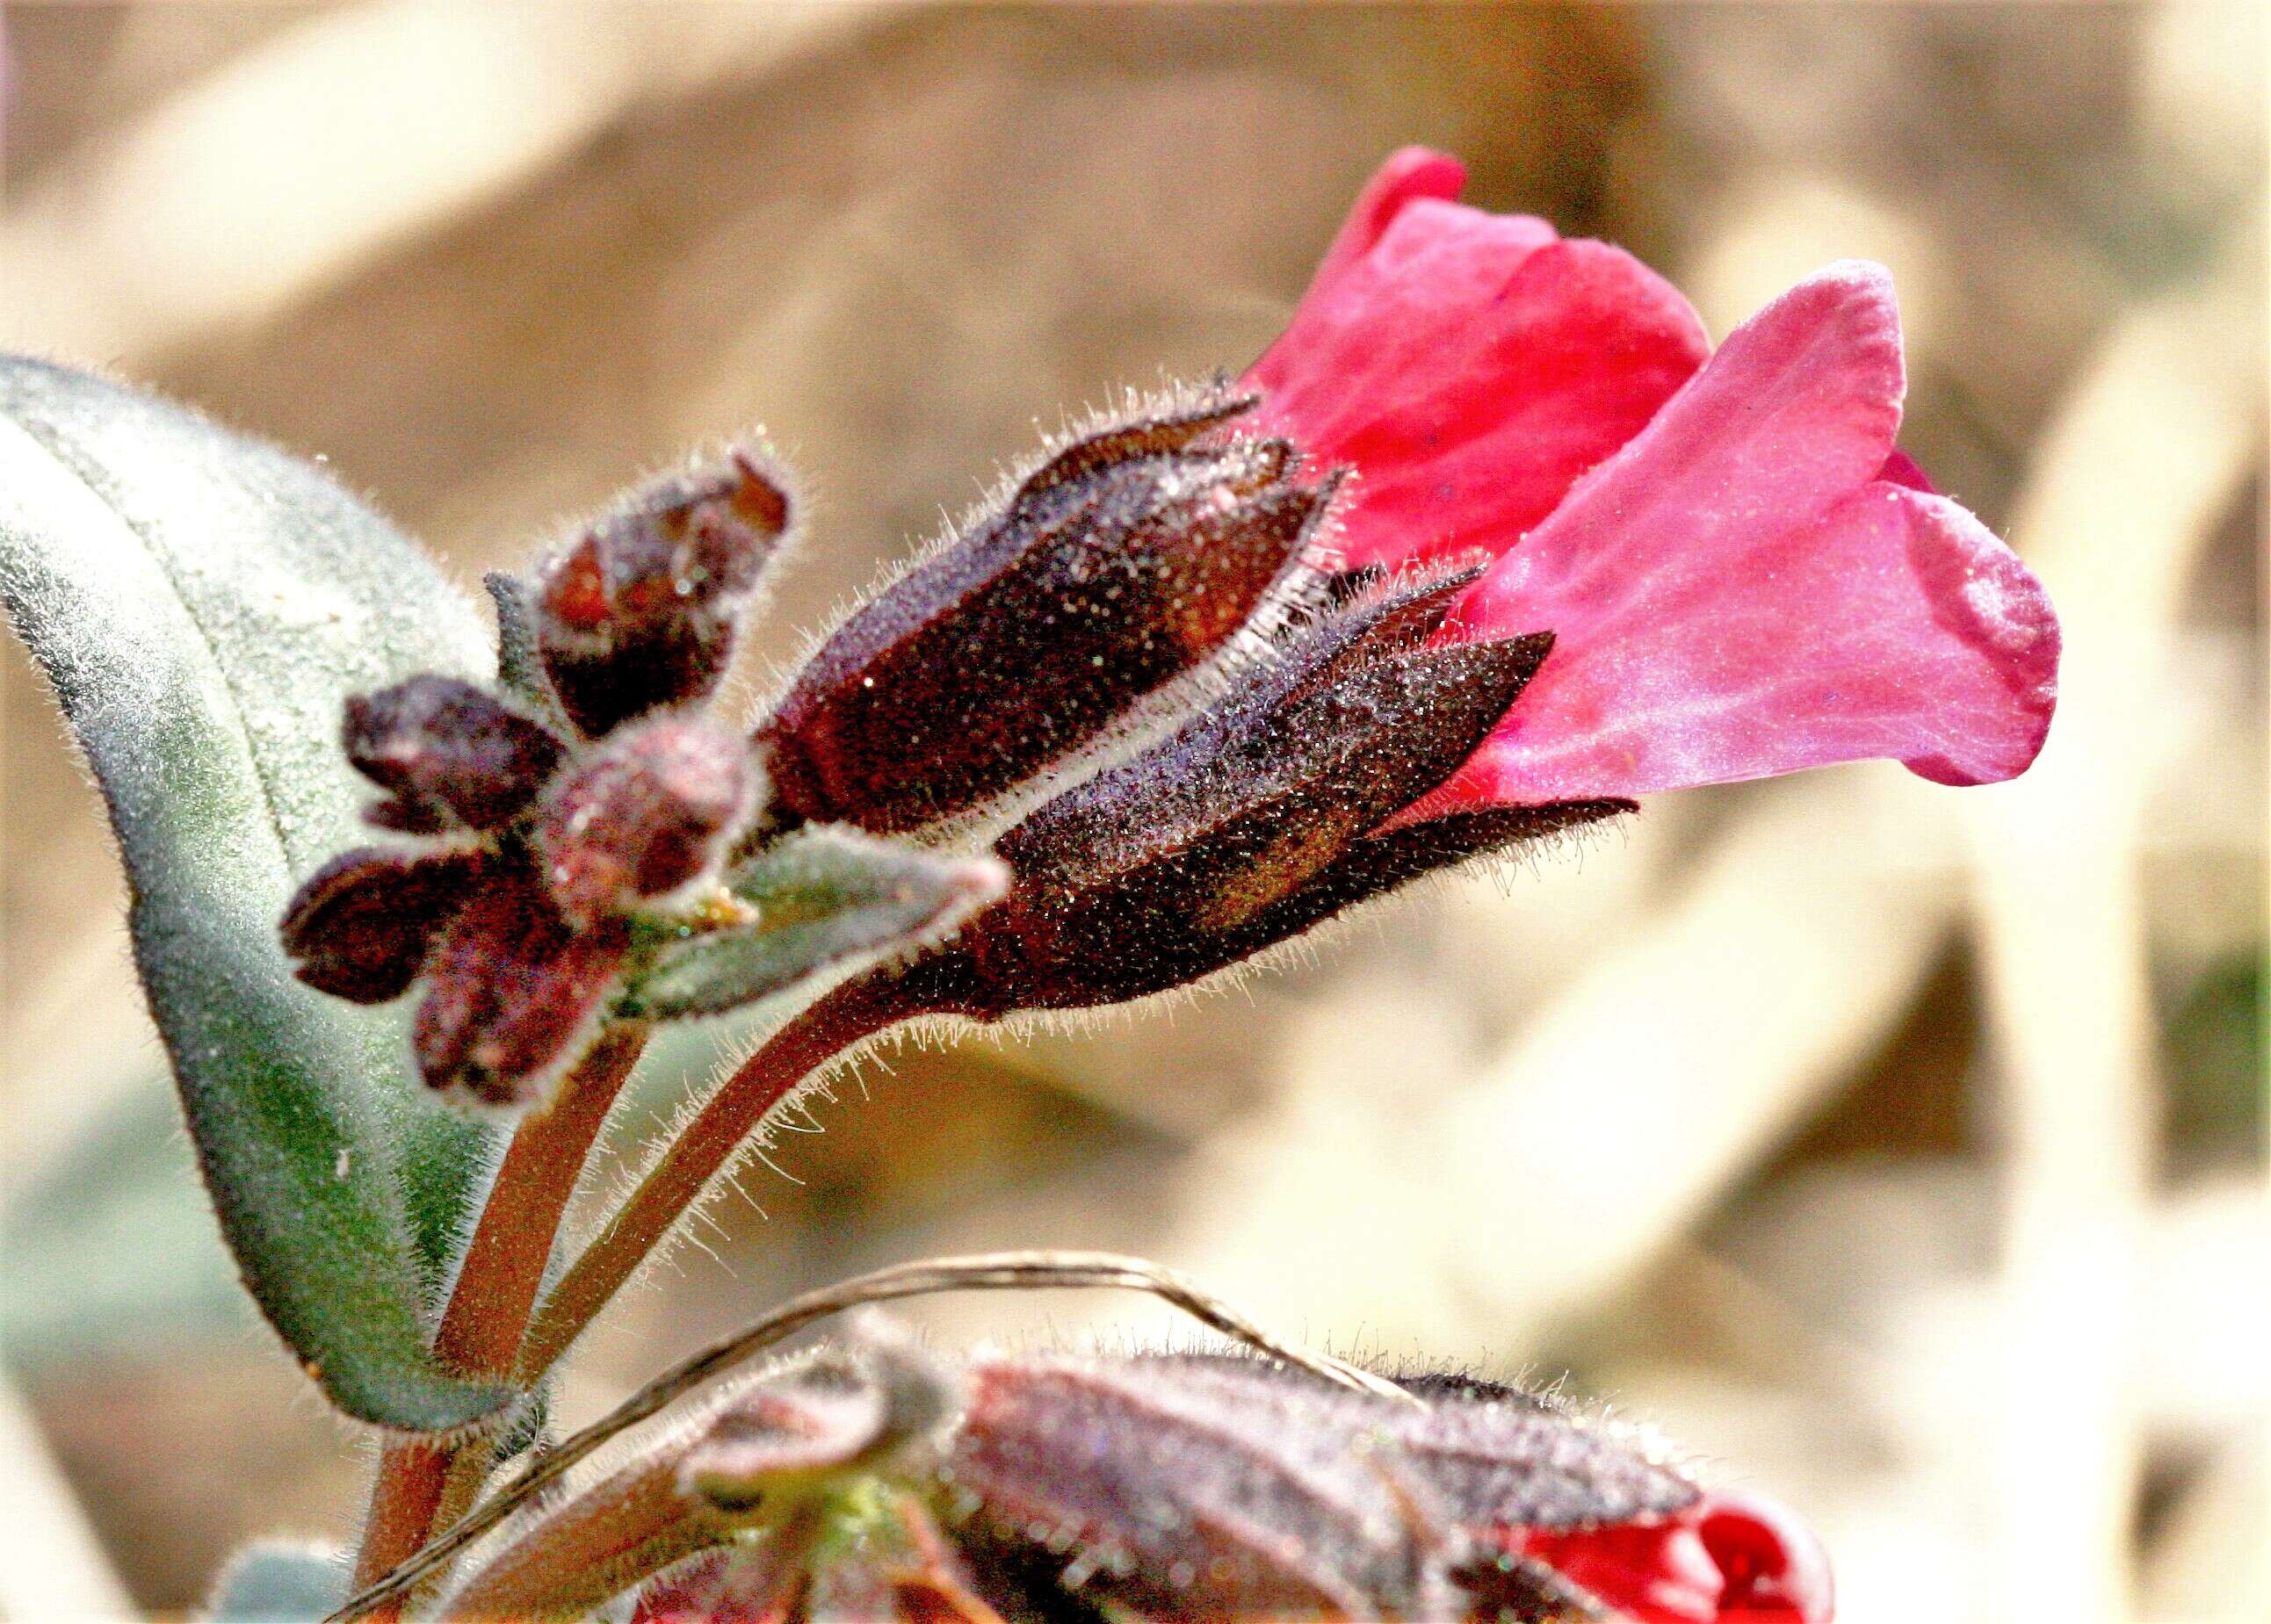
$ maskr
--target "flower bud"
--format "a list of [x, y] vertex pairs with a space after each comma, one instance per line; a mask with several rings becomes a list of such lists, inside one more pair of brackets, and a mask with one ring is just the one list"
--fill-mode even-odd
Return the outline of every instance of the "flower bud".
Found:
[[776, 554], [790, 526], [793, 507], [784, 481], [748, 450], [735, 450], [720, 463], [669, 478], [635, 493], [539, 570], [536, 596], [536, 637], [545, 672], [567, 716], [587, 736], [596, 737], [645, 711], [700, 699], [714, 688], [730, 658], [740, 620], [766, 563]]
[[406, 992], [448, 923], [473, 891], [486, 858], [479, 852], [447, 852], [431, 856], [368, 848], [342, 854], [324, 865], [296, 893], [281, 921], [282, 943], [300, 980], [321, 991], [361, 1004], [383, 1004]]
[[562, 745], [548, 730], [474, 685], [445, 676], [424, 673], [371, 694], [350, 696], [346, 703], [341, 740], [349, 761], [363, 775], [393, 794], [366, 812], [370, 822], [412, 834], [495, 828], [510, 820], [532, 801], [559, 761]]
[[[637, 1624], [702, 1624], [745, 1616], [795, 1624], [1132, 1619], [1176, 1624], [1236, 1619], [1464, 1621], [1468, 1624], [1828, 1624], [1829, 1574], [1817, 1542], [1786, 1512], [1751, 1495], [1707, 1492], [1661, 1461], [1627, 1430], [1589, 1421], [1559, 1401], [1451, 1372], [1397, 1378], [1415, 1404], [1238, 1353], [948, 1358], [887, 1334], [872, 1320], [845, 1343], [776, 1367], [648, 1463], [596, 1486], [491, 1572], [559, 1570], [577, 1527], [642, 1533], [637, 1549], [685, 1554], [693, 1544], [652, 1538], [663, 1526], [703, 1530], [723, 1550], [675, 1568], [641, 1594]], [[668, 1516], [643, 1512], [631, 1487], [667, 1479]]]
[[612, 910], [661, 899], [712, 873], [725, 849], [755, 810], [760, 775], [749, 746], [739, 735], [692, 718], [663, 716], [617, 732], [554, 782], [539, 805], [533, 832], [544, 879], [568, 922], [582, 929]]
[[1024, 479], [1007, 502], [942, 552], [904, 575], [853, 615], [809, 660], [761, 731], [781, 810], [798, 818], [852, 822], [880, 833], [903, 830], [973, 809], [1089, 742], [1144, 696], [1214, 656], [1253, 617], [1274, 585], [1285, 579], [1329, 505], [1332, 486], [1294, 484], [1295, 453], [1285, 441], [1210, 435], [1252, 404], [1221, 398], [1180, 416], [1146, 418], [1072, 441]]
[[1155, 749], [1101, 773], [1038, 810], [995, 844], [1016, 877], [1005, 901], [972, 923], [950, 949], [913, 969], [940, 1005], [990, 1019], [1015, 1010], [1121, 1002], [1185, 983], [1258, 952], [1344, 908], [1469, 852], [1434, 836], [1382, 832], [1382, 827], [1452, 774], [1494, 726], [1548, 653], [1550, 634], [1433, 648], [1426, 645], [1470, 576], [1461, 574], [1374, 593], [1305, 630], [1274, 665]]
[[619, 916], [602, 918], [592, 930], [577, 931], [563, 917], [547, 887], [524, 862], [495, 864], [447, 930], [424, 967], [428, 987], [413, 1021], [413, 1052], [422, 1077], [434, 1088], [459, 1090], [487, 1105], [524, 1105], [541, 1094], [543, 1082], [595, 1023], [629, 947], [629, 926]]

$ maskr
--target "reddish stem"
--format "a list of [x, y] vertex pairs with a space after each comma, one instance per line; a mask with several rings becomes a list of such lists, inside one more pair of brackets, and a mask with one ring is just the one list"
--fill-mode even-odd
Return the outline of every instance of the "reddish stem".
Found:
[[706, 1102], [546, 1298], [520, 1351], [517, 1380], [531, 1383], [553, 1364], [706, 1190], [778, 1102], [815, 1071], [870, 1035], [927, 1012], [895, 975], [862, 976], [838, 985], [775, 1032]]
[[560, 1223], [609, 1110], [644, 1049], [650, 1028], [644, 1022], [627, 1021], [609, 1027], [546, 1106], [523, 1120], [513, 1137], [465, 1254], [435, 1339], [435, 1352], [445, 1362], [473, 1374], [507, 1376], [513, 1368]]
[[[382, 1452], [373, 1487], [351, 1588], [359, 1591], [381, 1578], [423, 1546], [430, 1531], [457, 1446], [406, 1440], [388, 1443]], [[367, 1615], [372, 1624], [387, 1624], [399, 1616], [402, 1603], [394, 1600]]]
[[[435, 1350], [444, 1361], [473, 1375], [510, 1375], [560, 1222], [609, 1109], [644, 1049], [650, 1027], [641, 1021], [611, 1025], [562, 1081], [550, 1101], [522, 1119], [513, 1136], [470, 1242], [436, 1337]], [[354, 1575], [357, 1587], [374, 1582], [420, 1549], [432, 1534], [460, 1445], [411, 1438], [390, 1443], [382, 1451]], [[382, 1621], [398, 1615], [398, 1605], [372, 1615]], [[488, 1448], [485, 1438], [469, 1447]]]
[[549, 1514], [523, 1539], [473, 1573], [452, 1598], [451, 1614], [471, 1620], [577, 1619], [683, 1557], [726, 1541], [731, 1530], [706, 1502], [681, 1486], [679, 1457], [666, 1455], [628, 1470]]

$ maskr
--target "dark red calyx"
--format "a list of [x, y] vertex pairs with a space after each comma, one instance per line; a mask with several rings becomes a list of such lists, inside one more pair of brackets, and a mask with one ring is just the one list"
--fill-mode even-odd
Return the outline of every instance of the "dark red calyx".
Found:
[[423, 674], [369, 694], [350, 696], [345, 703], [342, 745], [354, 768], [392, 795], [366, 813], [374, 824], [406, 832], [433, 833], [458, 828], [487, 830], [506, 824], [530, 803], [557, 766], [563, 747], [548, 730], [473, 684], [441, 675]]
[[408, 990], [450, 920], [472, 895], [486, 858], [479, 852], [413, 853], [365, 848], [342, 854], [324, 864], [296, 892], [281, 921], [283, 945], [299, 979], [321, 991], [360, 1004], [388, 1003]]
[[969, 1403], [937, 1477], [949, 1501], [972, 1507], [957, 1535], [987, 1575], [1020, 1582], [1029, 1595], [1052, 1577], [1062, 1591], [1126, 1606], [1162, 1624], [1240, 1618], [1451, 1619], [1461, 1611], [1444, 1583], [1444, 1524], [1432, 1497], [1377, 1429], [1389, 1405], [1256, 1360], [1083, 1359], [984, 1360], [972, 1368]]
[[776, 554], [791, 525], [793, 506], [784, 478], [751, 450], [733, 450], [719, 463], [663, 479], [637, 491], [539, 569], [535, 596], [536, 640], [546, 674], [568, 717], [587, 736], [596, 737], [646, 711], [702, 699], [712, 690], [729, 663], [739, 623], [767, 562]]
[[619, 916], [604, 917], [588, 931], [573, 928], [527, 861], [497, 858], [425, 962], [426, 993], [417, 1011], [413, 1038], [415, 1058], [426, 1084], [494, 1106], [525, 1106], [541, 1096], [546, 1083], [594, 1027], [629, 947], [629, 925]]
[[738, 734], [697, 719], [667, 715], [621, 730], [554, 782], [539, 805], [533, 833], [543, 877], [567, 920], [582, 928], [613, 910], [664, 899], [713, 873], [726, 848], [755, 812], [760, 776], [750, 745]]
[[782, 810], [801, 819], [849, 821], [875, 832], [901, 831], [974, 809], [1089, 743], [1144, 696], [1216, 656], [1290, 575], [1331, 501], [1331, 486], [1297, 484], [1294, 451], [1286, 442], [1210, 434], [1252, 404], [1227, 398], [1181, 415], [1143, 419], [1084, 436], [1062, 449], [951, 545], [902, 576], [852, 616], [807, 664], [761, 732]]
[[1366, 836], [1450, 775], [1488, 734], [1546, 656], [1549, 636], [1427, 648], [1426, 643], [1466, 579], [1435, 577], [1374, 595], [1304, 629], [1270, 665], [1158, 747], [1101, 773], [1039, 808], [995, 844], [1016, 878], [1006, 900], [966, 927], [951, 953], [914, 973], [975, 984], [961, 1002], [973, 1014], [1119, 1002], [1185, 983], [1258, 952], [1337, 911], [1473, 850], [1421, 842], [1366, 847]]

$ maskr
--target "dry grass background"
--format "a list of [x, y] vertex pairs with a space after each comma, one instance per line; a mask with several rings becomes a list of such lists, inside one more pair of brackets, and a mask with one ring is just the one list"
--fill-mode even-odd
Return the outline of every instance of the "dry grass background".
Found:
[[[1821, 262], [1865, 253], [1894, 267], [1913, 345], [1910, 448], [2044, 573], [2069, 631], [2066, 701], [2040, 768], [2018, 785], [1954, 795], [1878, 767], [1666, 799], [1577, 860], [1389, 907], [1308, 961], [1202, 1001], [1072, 1034], [896, 1055], [835, 1106], [593, 1341], [563, 1400], [572, 1420], [766, 1300], [868, 1264], [974, 1245], [1112, 1245], [1185, 1266], [1283, 1329], [1345, 1347], [1559, 1375], [1805, 1509], [1834, 1547], [1850, 1624], [2258, 1620], [2271, 1611], [2271, 1255], [2260, 1010], [2265, 934], [2263, 19], [2253, 5], [1186, 10], [361, 4], [11, 8], [0, 339], [123, 371], [330, 461], [428, 538], [464, 581], [687, 443], [761, 421], [812, 478], [822, 522], [780, 594], [749, 679], [1068, 404], [1253, 355], [1280, 323], [1349, 195], [1385, 149], [1417, 138], [1466, 156], [1475, 199], [1626, 242], [1687, 286], [1718, 333]], [[349, 1525], [362, 1467], [239, 1303], [195, 1196], [129, 972], [99, 810], [17, 653], [5, 655], [0, 1034], [11, 1387], [0, 1384], [0, 1613], [35, 1620], [125, 1589], [144, 1609], [181, 1610], [242, 1536]], [[1159, 1334], [1141, 1303], [940, 1301], [923, 1317], [959, 1338]], [[670, 1100], [667, 1076], [626, 1115], [629, 1143]]]

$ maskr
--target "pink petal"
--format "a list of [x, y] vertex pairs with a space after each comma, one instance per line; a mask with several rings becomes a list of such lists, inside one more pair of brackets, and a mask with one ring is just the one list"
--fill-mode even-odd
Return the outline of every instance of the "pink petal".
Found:
[[1342, 511], [1344, 564], [1395, 563], [1472, 550], [1500, 553], [1551, 512], [1579, 476], [1629, 440], [1701, 364], [1709, 345], [1694, 313], [1676, 290], [1619, 249], [1590, 241], [1562, 241], [1542, 219], [1494, 216], [1450, 202], [1461, 173], [1454, 162], [1411, 149], [1391, 159], [1359, 199], [1287, 330], [1246, 375], [1266, 397], [1257, 425], [1289, 434], [1324, 463], [1354, 464], [1360, 477]]
[[1879, 471], [1878, 478], [1927, 494], [1937, 494], [1936, 488], [1918, 464], [1905, 453], [1895, 449], [1889, 453], [1884, 464]]
[[1366, 184], [1314, 274], [1305, 303], [1351, 264], [1369, 252], [1407, 204], [1424, 197], [1455, 202], [1464, 186], [1465, 166], [1452, 156], [1413, 145], [1393, 152]]
[[1422, 812], [1466, 805], [1547, 803], [1749, 779], [1865, 757], [1889, 756], [1943, 783], [1996, 781], [2022, 772], [2040, 748], [2052, 708], [2059, 636], [2047, 597], [2017, 558], [1958, 504], [1884, 478], [1898, 425], [1902, 380], [1896, 308], [1881, 269], [1848, 262], [1809, 279], [1752, 319], [1632, 443], [1581, 483], [1553, 516], [1479, 582], [1456, 613], [1454, 634], [1493, 636], [1551, 628], [1555, 649], [1496, 733]]
[[1761, 1496], [1740, 1493], [1709, 1494], [1670, 1521], [1567, 1531], [1521, 1531], [1511, 1542], [1521, 1554], [1544, 1564], [1636, 1624], [1829, 1624], [1835, 1614], [1834, 1585], [1828, 1557], [1816, 1537], [1784, 1509]]

